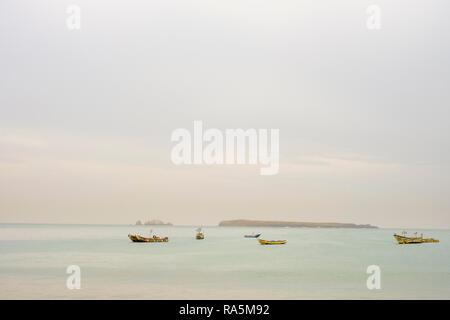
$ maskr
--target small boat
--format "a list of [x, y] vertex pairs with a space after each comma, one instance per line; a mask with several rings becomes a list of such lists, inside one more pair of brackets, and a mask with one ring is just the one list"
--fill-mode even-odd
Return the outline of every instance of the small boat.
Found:
[[203, 240], [204, 238], [204, 234], [202, 232], [198, 232], [196, 235], [196, 239], [199, 240]]
[[197, 231], [196, 238], [198, 240], [203, 240], [205, 236], [204, 235], [204, 234], [201, 229], [202, 228], [199, 228], [195, 231]]
[[437, 243], [440, 241], [439, 240], [431, 238], [423, 238], [423, 235], [417, 236], [417, 232], [414, 237], [406, 236], [406, 232], [403, 232], [402, 235], [394, 234], [394, 238], [397, 240], [398, 244], [412, 244], [431, 243]]
[[262, 233], [255, 234], [254, 233], [250, 234], [244, 235], [245, 238], [258, 238], [261, 234]]
[[134, 242], [144, 242], [148, 243], [161, 242], [168, 242], [170, 238], [166, 237], [159, 237], [155, 235], [154, 235], [151, 237], [144, 237], [136, 234], [136, 235], [129, 234], [128, 236], [131, 241]]
[[266, 240], [260, 239], [258, 240], [261, 245], [282, 245], [287, 243], [287, 240]]

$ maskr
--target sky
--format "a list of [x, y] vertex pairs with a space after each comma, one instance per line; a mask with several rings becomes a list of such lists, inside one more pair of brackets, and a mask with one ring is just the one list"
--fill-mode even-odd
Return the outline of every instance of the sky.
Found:
[[[137, 220], [159, 219], [177, 224], [196, 225], [216, 225], [220, 220], [241, 219], [368, 223], [383, 227], [450, 228], [450, 21], [446, 15], [450, 5], [444, 0], [342, 0], [215, 0], [98, 0], [94, 1], [2, 0], [0, 4], [0, 223], [92, 223], [133, 224]], [[198, 119], [207, 128], [229, 129], [238, 128], [280, 129], [280, 168], [278, 175], [262, 176], [254, 165], [174, 165], [171, 160], [171, 133], [178, 128], [192, 129]], [[367, 7], [374, 4], [381, 9], [381, 29], [367, 29]], [[81, 29], [69, 30], [66, 24], [70, 4], [81, 8]]]

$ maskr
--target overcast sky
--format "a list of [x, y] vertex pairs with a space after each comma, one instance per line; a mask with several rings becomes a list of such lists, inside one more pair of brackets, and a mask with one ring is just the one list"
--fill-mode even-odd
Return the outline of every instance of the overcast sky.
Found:
[[[0, 5], [0, 222], [73, 223], [133, 223], [138, 219], [160, 219], [178, 224], [205, 225], [236, 218], [369, 223], [385, 227], [427, 227], [450, 228], [450, 25], [448, 1], [430, 0], [367, 1], [363, 0], [215, 0], [88, 0], [57, 1], [37, 0], [1, 0]], [[172, 130], [179, 128], [192, 130], [193, 120], [201, 120], [206, 128], [280, 128], [280, 173], [274, 176], [260, 176], [256, 166], [175, 166], [170, 159]], [[81, 7], [81, 30], [68, 30], [66, 8], [73, 3]], [[368, 30], [366, 8], [375, 3], [381, 8], [381, 30]]]

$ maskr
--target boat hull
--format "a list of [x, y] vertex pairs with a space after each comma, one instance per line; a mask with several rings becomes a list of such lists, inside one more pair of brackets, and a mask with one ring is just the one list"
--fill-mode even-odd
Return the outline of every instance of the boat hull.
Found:
[[139, 235], [133, 235], [129, 234], [128, 236], [131, 241], [134, 242], [152, 243], [163, 242], [168, 242], [170, 238], [166, 237], [158, 237], [154, 236], [149, 238], [147, 237], [143, 237]]
[[431, 243], [437, 243], [440, 241], [439, 240], [431, 238], [415, 237], [408, 237], [395, 234], [394, 233], [394, 238], [397, 240], [398, 244], [412, 244]]
[[244, 235], [245, 238], [257, 238], [262, 234], [256, 234], [254, 235]]
[[266, 240], [260, 239], [258, 240], [261, 245], [283, 245], [287, 243], [287, 240]]

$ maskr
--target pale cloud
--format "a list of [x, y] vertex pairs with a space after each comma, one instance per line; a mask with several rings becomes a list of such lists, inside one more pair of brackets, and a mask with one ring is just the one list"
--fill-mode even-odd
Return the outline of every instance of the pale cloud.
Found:
[[389, 162], [377, 161], [375, 159], [352, 155], [350, 156], [329, 156], [311, 155], [298, 157], [295, 162], [284, 162], [281, 169], [283, 174], [295, 174], [299, 175], [319, 173], [319, 174], [350, 175], [360, 175], [371, 174], [388, 173], [394, 171], [403, 165]]
[[16, 147], [23, 148], [43, 148], [48, 146], [48, 142], [46, 140], [30, 135], [22, 135], [8, 134], [0, 135], [0, 148]]

